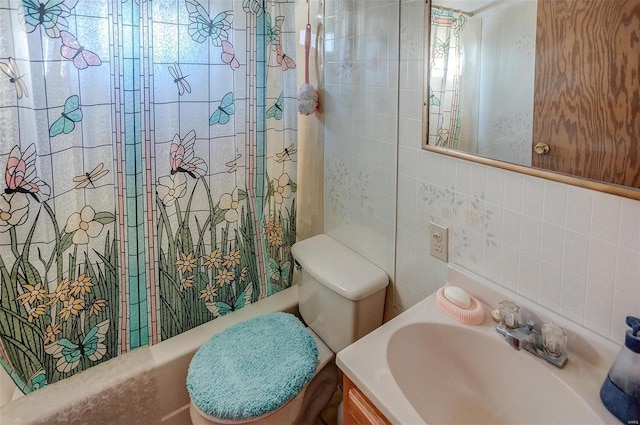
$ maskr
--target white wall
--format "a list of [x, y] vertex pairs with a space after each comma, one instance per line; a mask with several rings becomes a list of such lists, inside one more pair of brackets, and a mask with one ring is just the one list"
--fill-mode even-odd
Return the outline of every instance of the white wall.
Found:
[[[421, 149], [424, 0], [401, 1], [400, 24], [397, 15], [398, 1], [326, 0], [327, 51], [325, 70], [327, 93], [325, 120], [325, 232], [332, 234], [384, 268], [394, 278], [391, 304], [394, 315], [405, 310], [444, 284], [447, 265], [428, 255], [428, 224], [432, 221], [448, 226], [451, 232], [450, 261], [497, 283], [615, 342], [623, 342], [625, 315], [640, 314], [640, 202], [438, 155]], [[395, 99], [399, 96], [399, 137], [395, 138]], [[396, 74], [398, 52], [394, 48], [398, 33], [400, 37], [400, 73]], [[397, 207], [397, 234], [393, 229]]]
[[390, 276], [394, 275], [394, 262], [398, 89], [398, 33], [397, 28], [399, 5], [395, 0], [326, 0], [325, 5], [325, 54], [324, 73], [325, 77], [324, 184], [324, 231], [351, 247], [386, 271]]
[[[309, 83], [314, 86], [319, 96], [319, 110], [308, 116], [298, 114], [298, 133], [297, 156], [293, 157], [298, 161], [297, 166], [298, 177], [297, 182], [297, 238], [301, 240], [323, 232], [323, 131], [324, 89], [322, 67], [322, 35], [324, 30], [323, 19], [323, 3], [319, 0], [310, 0], [308, 4], [306, 1], [297, 1], [295, 7], [295, 21], [298, 32], [305, 28], [308, 17], [312, 30], [312, 40], [316, 42], [310, 47], [309, 62]], [[305, 79], [305, 50], [303, 44], [297, 43], [296, 55], [298, 90]], [[309, 14], [306, 12], [309, 5]]]
[[480, 96], [477, 100], [479, 110], [478, 143], [478, 154], [489, 157], [520, 164], [531, 164], [531, 151], [534, 94], [535, 46], [537, 7], [537, 0], [518, 0], [490, 5], [470, 19], [482, 19], [481, 65], [480, 74]]

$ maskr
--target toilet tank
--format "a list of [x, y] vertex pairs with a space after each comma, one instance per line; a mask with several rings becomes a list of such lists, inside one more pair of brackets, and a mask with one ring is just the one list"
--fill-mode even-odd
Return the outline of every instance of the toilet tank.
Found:
[[297, 263], [302, 269], [299, 284], [299, 311], [306, 324], [336, 353], [381, 325], [383, 320], [385, 290], [389, 280], [387, 274], [377, 266], [336, 240], [323, 234], [295, 243], [292, 247], [292, 254]]

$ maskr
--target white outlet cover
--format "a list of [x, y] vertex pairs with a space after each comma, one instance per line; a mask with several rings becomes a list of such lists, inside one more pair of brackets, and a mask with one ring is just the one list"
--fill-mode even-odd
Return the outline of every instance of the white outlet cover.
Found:
[[448, 228], [440, 226], [435, 223], [431, 223], [429, 231], [430, 231], [430, 255], [431, 255], [445, 262], [448, 262]]

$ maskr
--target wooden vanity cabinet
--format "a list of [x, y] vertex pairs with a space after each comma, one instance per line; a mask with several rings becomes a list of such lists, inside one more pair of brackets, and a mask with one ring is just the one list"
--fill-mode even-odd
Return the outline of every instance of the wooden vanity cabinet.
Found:
[[392, 425], [384, 416], [362, 392], [357, 387], [345, 374], [343, 380], [343, 420], [344, 425]]

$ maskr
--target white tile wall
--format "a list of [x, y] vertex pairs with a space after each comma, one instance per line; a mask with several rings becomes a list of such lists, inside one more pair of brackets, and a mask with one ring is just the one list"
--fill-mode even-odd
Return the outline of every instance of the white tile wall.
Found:
[[[404, 178], [402, 156], [399, 162], [399, 193], [415, 191], [417, 215], [403, 224], [404, 208], [412, 208], [411, 203], [399, 203], [399, 217], [398, 247], [413, 243], [413, 257], [420, 266], [428, 263], [437, 269], [444, 269], [446, 264], [433, 261], [428, 254], [428, 226], [431, 221], [448, 225], [452, 240], [451, 261], [475, 272], [610, 339], [621, 342], [624, 335], [624, 315], [640, 315], [640, 255], [638, 229], [640, 221], [638, 210], [640, 202], [568, 186], [502, 170], [491, 170], [492, 175], [503, 175], [497, 180], [506, 182], [502, 203], [488, 202], [486, 194], [495, 180], [488, 178], [482, 191], [482, 179], [473, 181], [481, 195], [468, 195], [458, 188], [458, 178], [450, 183], [436, 184], [428, 178]], [[426, 167], [440, 161], [456, 167], [458, 176], [481, 166], [427, 152], [419, 152], [417, 168]], [[432, 292], [444, 282], [415, 273], [416, 282], [408, 281], [409, 276], [398, 274], [396, 280], [417, 293], [426, 292], [418, 287], [425, 284]], [[539, 210], [526, 208], [527, 199], [541, 197], [540, 187], [544, 187], [542, 217], [536, 217]], [[401, 312], [422, 298], [403, 295], [395, 305]], [[442, 277], [442, 272], [431, 270], [432, 277]]]
[[[324, 208], [325, 233], [335, 237], [384, 269], [390, 276], [394, 276], [397, 149], [398, 95], [398, 39], [399, 3], [393, 0], [326, 0], [325, 5], [325, 58], [324, 67], [325, 89], [323, 94], [325, 115]], [[410, 190], [415, 181], [407, 180], [399, 196], [403, 199], [414, 200]], [[409, 261], [407, 267], [400, 267], [402, 272], [413, 279], [414, 261]], [[403, 153], [406, 166], [415, 170], [417, 162]]]
[[[308, 116], [298, 115], [298, 135], [297, 154], [294, 158], [297, 162], [297, 194], [296, 201], [297, 215], [296, 230], [298, 239], [304, 239], [323, 232], [323, 125], [323, 116], [322, 109]], [[323, 7], [320, 1], [309, 2], [295, 2], [296, 22], [301, 23], [306, 22], [309, 15], [313, 39], [322, 26]], [[322, 45], [318, 42], [315, 47], [311, 48], [309, 58], [309, 81], [319, 93], [323, 94], [320, 64], [318, 50]], [[298, 64], [296, 69], [299, 88], [305, 77], [304, 54], [304, 44], [297, 43], [296, 52]], [[307, 7], [311, 8], [308, 15]], [[323, 103], [322, 97], [319, 103]]]
[[640, 202], [451, 158], [421, 150], [422, 54], [424, 0], [326, 0], [325, 112], [325, 230], [384, 268], [393, 278], [392, 305], [396, 314], [406, 309], [433, 292], [445, 282], [446, 264], [428, 255], [429, 222], [450, 227], [450, 261], [497, 283], [616, 342], [622, 342], [625, 328], [624, 317], [629, 314], [640, 315]]

